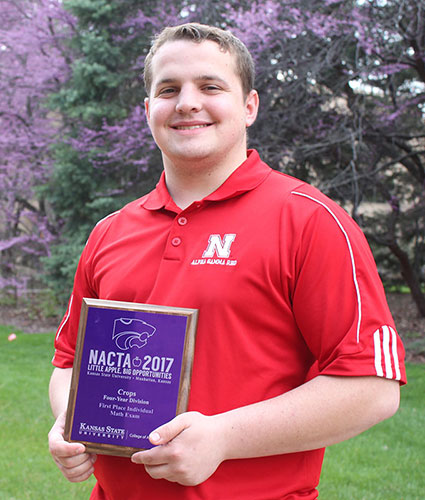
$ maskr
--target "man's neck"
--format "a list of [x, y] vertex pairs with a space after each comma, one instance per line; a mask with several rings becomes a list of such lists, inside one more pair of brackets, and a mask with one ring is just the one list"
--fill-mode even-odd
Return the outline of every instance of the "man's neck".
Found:
[[196, 162], [192, 167], [187, 163], [180, 165], [172, 164], [164, 159], [164, 166], [167, 188], [176, 205], [182, 209], [185, 209], [193, 203], [201, 200], [219, 188], [227, 179], [246, 159], [246, 154], [230, 164], [218, 165], [209, 165], [205, 162]]

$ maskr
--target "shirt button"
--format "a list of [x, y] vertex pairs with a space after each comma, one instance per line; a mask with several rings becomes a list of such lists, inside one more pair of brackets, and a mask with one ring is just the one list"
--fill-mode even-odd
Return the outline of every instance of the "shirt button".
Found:
[[186, 225], [188, 221], [186, 217], [179, 217], [178, 220], [178, 224], [182, 226]]
[[175, 237], [171, 240], [171, 244], [176, 247], [180, 245], [182, 241], [181, 238], [177, 237]]

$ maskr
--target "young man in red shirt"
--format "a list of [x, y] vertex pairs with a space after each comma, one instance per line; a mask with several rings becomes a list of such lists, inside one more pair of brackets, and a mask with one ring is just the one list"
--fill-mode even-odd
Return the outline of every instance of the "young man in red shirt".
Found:
[[[250, 54], [238, 39], [220, 29], [194, 24], [165, 29], [156, 40], [145, 62], [146, 114], [154, 139], [162, 153], [164, 172], [155, 190], [100, 222], [93, 231], [81, 256], [68, 309], [58, 330], [50, 392], [53, 412], [57, 420], [49, 435], [50, 451], [56, 463], [70, 481], [84, 481], [94, 472], [97, 480], [92, 499], [215, 499], [227, 500], [316, 499], [324, 447], [352, 437], [395, 413], [399, 403], [399, 384], [405, 382], [403, 352], [370, 251], [362, 232], [342, 209], [311, 186], [268, 168], [254, 151], [246, 151], [247, 129], [256, 119], [260, 98], [253, 88], [254, 72]], [[151, 433], [152, 449], [136, 453], [130, 459], [88, 454], [82, 444], [64, 442], [63, 431], [81, 301], [83, 296], [199, 309], [199, 316], [189, 410]]]

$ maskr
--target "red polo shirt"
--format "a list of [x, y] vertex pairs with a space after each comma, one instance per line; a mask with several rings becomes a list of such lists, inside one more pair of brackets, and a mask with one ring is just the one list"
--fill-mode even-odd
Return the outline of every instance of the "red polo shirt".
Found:
[[[277, 396], [302, 384], [314, 373], [348, 376], [377, 375], [405, 382], [404, 351], [393, 322], [371, 252], [361, 231], [345, 211], [314, 188], [298, 180], [272, 170], [261, 161], [256, 151], [250, 151], [248, 158], [213, 194], [181, 211], [169, 196], [163, 176], [154, 191], [101, 221], [94, 229], [81, 257], [69, 306], [57, 333], [54, 366], [72, 367], [82, 296], [200, 309], [189, 409], [214, 414]], [[162, 480], [153, 480], [138, 466], [123, 458], [99, 456], [96, 465], [97, 484], [92, 499], [196, 499], [227, 500], [315, 499], [324, 450], [313, 451], [254, 459], [225, 461], [208, 481], [196, 487], [185, 487]]]

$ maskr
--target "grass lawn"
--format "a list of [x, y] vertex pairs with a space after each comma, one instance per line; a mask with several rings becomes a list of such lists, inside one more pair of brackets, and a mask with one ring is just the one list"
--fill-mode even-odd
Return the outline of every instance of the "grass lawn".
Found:
[[[53, 422], [48, 401], [48, 383], [52, 368], [50, 363], [53, 353], [53, 334], [22, 334], [15, 330], [18, 338], [10, 343], [6, 338], [14, 329], [0, 325], [0, 471], [0, 500], [57, 500], [88, 499], [94, 481], [77, 484], [68, 483], [54, 464], [48, 452], [47, 434]], [[319, 489], [321, 500], [422, 500], [425, 487], [425, 450], [424, 443], [425, 413], [423, 409], [423, 397], [425, 390], [425, 366], [410, 364], [408, 368], [409, 384], [403, 388], [401, 408], [395, 417], [351, 440], [328, 448]]]
[[53, 423], [48, 398], [48, 384], [52, 368], [51, 361], [53, 354], [53, 334], [20, 334], [16, 329], [17, 339], [11, 342], [6, 339], [13, 329], [0, 326], [0, 468], [0, 500], [57, 500], [88, 499], [92, 487], [89, 483], [73, 484], [67, 482], [55, 465], [49, 454], [47, 442], [47, 435]]
[[319, 490], [319, 498], [326, 500], [423, 500], [425, 485], [425, 416], [424, 405], [425, 383], [425, 366], [409, 364], [407, 368], [408, 384], [401, 389], [401, 402], [400, 409], [394, 417], [383, 422], [353, 439], [327, 448]]

